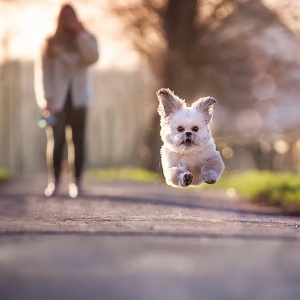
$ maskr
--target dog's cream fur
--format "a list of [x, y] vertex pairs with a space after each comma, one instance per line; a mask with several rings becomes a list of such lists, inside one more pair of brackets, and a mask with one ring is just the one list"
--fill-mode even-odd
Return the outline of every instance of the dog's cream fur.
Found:
[[204, 182], [210, 184], [216, 183], [225, 168], [220, 154], [217, 150], [212, 136], [210, 128], [213, 112], [213, 106], [216, 102], [215, 98], [209, 97], [201, 98], [189, 106], [181, 99], [175, 95], [168, 89], [163, 88], [157, 92], [159, 103], [158, 112], [161, 118], [161, 137], [164, 144], [161, 149], [161, 155], [163, 171], [165, 178], [167, 184], [176, 187], [186, 187], [190, 185], [199, 185]]

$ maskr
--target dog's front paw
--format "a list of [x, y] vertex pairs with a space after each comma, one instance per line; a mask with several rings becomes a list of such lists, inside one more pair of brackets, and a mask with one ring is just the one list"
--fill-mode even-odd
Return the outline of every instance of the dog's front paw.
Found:
[[218, 178], [218, 174], [213, 170], [205, 170], [202, 175], [204, 182], [208, 184], [213, 184], [217, 182]]
[[179, 185], [183, 187], [187, 187], [188, 186], [192, 183], [193, 179], [193, 175], [190, 172], [186, 171], [188, 172], [181, 173], [179, 177]]

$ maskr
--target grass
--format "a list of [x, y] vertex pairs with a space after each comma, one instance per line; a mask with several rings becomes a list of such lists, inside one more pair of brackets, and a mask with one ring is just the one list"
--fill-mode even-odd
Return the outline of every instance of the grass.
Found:
[[1, 168], [0, 169], [0, 182], [5, 181], [9, 179], [9, 175], [8, 173], [5, 169]]
[[147, 182], [156, 182], [161, 180], [162, 178], [160, 174], [143, 169], [139, 168], [133, 168], [127, 167], [129, 168], [119, 168], [97, 169], [91, 169], [87, 171], [87, 176], [94, 179], [110, 182], [115, 181], [124, 181]]
[[224, 174], [216, 185], [217, 188], [225, 189], [230, 192], [235, 192], [254, 201], [270, 205], [279, 206], [288, 212], [300, 213], [300, 175], [289, 173], [277, 173], [265, 171], [257, 171], [253, 170], [242, 173], [232, 174]]
[[[272, 172], [251, 170], [243, 173], [224, 173], [221, 178], [212, 188], [217, 189], [221, 189], [232, 195], [236, 194], [244, 197], [251, 201], [257, 202], [280, 207], [285, 211], [291, 213], [300, 213], [300, 175], [289, 173], [276, 173]], [[143, 169], [127, 167], [129, 168], [126, 168], [91, 169], [87, 171], [87, 176], [90, 178], [108, 182], [119, 181], [152, 182], [164, 181], [161, 174]]]

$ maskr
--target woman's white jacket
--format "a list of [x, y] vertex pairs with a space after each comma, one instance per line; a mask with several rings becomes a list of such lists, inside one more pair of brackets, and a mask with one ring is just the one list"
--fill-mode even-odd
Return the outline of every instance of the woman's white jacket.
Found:
[[62, 51], [52, 59], [42, 55], [36, 63], [35, 66], [35, 89], [37, 102], [40, 108], [43, 109], [47, 107], [47, 101], [51, 101], [55, 111], [61, 111], [63, 108], [69, 88], [71, 91], [73, 105], [77, 108], [82, 107], [87, 107], [90, 103], [92, 98], [91, 91], [91, 83], [89, 71], [89, 66], [97, 61], [99, 57], [98, 47], [96, 38], [91, 34], [83, 30], [79, 35], [76, 40], [79, 51], [77, 52], [70, 52]]

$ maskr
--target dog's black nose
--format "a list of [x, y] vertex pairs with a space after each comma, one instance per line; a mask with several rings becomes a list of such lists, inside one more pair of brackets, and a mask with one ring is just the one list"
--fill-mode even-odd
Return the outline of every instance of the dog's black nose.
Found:
[[185, 134], [187, 138], [191, 136], [192, 136], [192, 132], [186, 132]]

